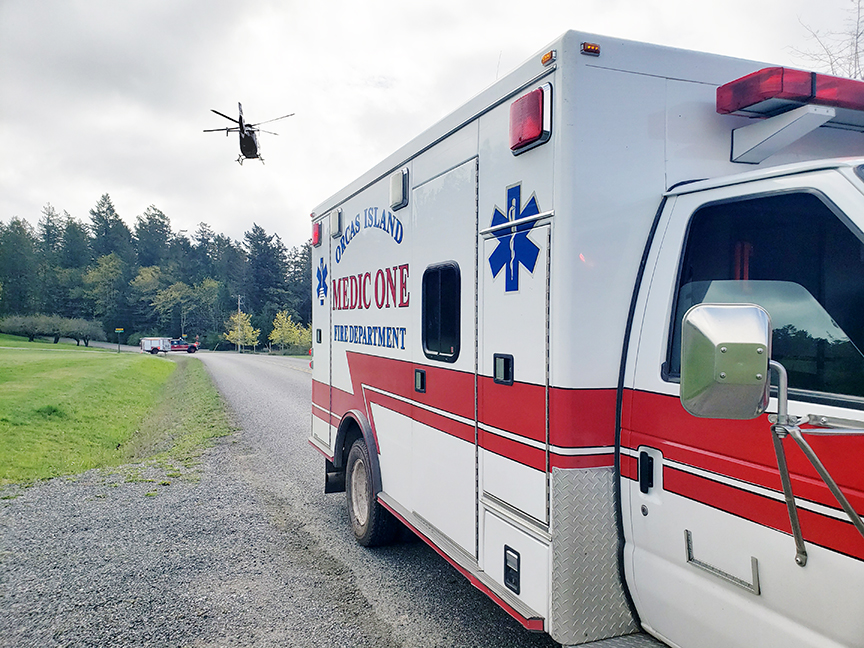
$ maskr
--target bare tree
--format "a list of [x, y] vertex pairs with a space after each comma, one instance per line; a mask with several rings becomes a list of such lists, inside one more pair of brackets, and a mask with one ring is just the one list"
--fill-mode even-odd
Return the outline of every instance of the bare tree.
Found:
[[822, 32], [802, 23], [805, 29], [809, 32], [810, 40], [815, 41], [815, 47], [808, 50], [792, 49], [797, 55], [815, 64], [816, 67], [837, 76], [858, 79], [864, 78], [862, 60], [864, 52], [864, 0], [849, 0], [852, 6], [847, 11], [848, 15], [844, 21], [844, 28], [840, 31], [832, 31]]

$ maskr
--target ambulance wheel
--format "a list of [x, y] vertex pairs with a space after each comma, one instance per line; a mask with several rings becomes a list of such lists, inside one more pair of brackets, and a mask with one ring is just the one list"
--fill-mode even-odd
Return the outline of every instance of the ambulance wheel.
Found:
[[396, 520], [377, 500], [373, 492], [371, 468], [368, 451], [364, 440], [360, 438], [354, 442], [349, 452], [346, 468], [346, 490], [349, 521], [356, 540], [360, 545], [369, 547], [389, 544], [393, 539], [398, 528]]
[[150, 353], [154, 355], [158, 354], [159, 350], [160, 349], [155, 348], [151, 348], [153, 349], [150, 349]]

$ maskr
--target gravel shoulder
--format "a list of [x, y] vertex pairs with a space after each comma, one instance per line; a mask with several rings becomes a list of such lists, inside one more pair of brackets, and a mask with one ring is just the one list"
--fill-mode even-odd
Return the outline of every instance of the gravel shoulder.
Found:
[[7, 488], [0, 510], [0, 584], [3, 613], [0, 617], [0, 643], [4, 646], [283, 646], [287, 637], [298, 646], [392, 645], [386, 628], [367, 623], [360, 643], [350, 618], [364, 616], [364, 602], [340, 575], [349, 573], [345, 565], [316, 550], [316, 543], [286, 518], [281, 525], [268, 516], [262, 497], [247, 481], [237, 478], [236, 438], [228, 438], [208, 452], [198, 482], [167, 480], [160, 468], [146, 468], [131, 482], [123, 475], [91, 471], [74, 479], [55, 479], [28, 489]]
[[0, 496], [0, 646], [376, 646], [554, 646], [547, 636], [527, 633], [424, 544], [410, 539], [394, 546], [371, 551], [355, 545], [345, 522], [343, 496], [323, 494], [323, 459], [305, 443], [309, 430], [309, 362], [288, 359], [201, 353], [201, 357], [233, 412], [241, 429], [205, 452], [194, 478], [167, 478], [162, 468], [145, 464], [51, 480], [28, 488], [4, 487]]

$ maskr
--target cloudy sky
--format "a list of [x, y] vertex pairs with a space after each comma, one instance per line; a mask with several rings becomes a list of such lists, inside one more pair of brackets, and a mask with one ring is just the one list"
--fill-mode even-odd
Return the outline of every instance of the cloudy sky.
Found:
[[[21, 216], [35, 226], [46, 203], [84, 222], [102, 194], [108, 193], [129, 228], [151, 203], [168, 215], [175, 231], [194, 232], [201, 221], [239, 241], [254, 221], [292, 247], [309, 238], [309, 213], [323, 200], [566, 31], [572, 29], [801, 67], [811, 65], [793, 50], [814, 48], [804, 25], [822, 32], [841, 30], [853, 0], [472, 0], [49, 0], [0, 0], [0, 222]], [[265, 165], [253, 159], [239, 166], [237, 136], [201, 131], [231, 125], [209, 109], [234, 115], [239, 100], [248, 119], [256, 123], [294, 111], [294, 117], [266, 126], [280, 135], [260, 135]]]

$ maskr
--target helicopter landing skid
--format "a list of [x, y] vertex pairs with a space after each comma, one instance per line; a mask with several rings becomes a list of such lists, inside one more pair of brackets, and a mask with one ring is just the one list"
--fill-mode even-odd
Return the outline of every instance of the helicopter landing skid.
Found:
[[256, 158], [247, 158], [241, 154], [237, 159], [236, 161], [242, 166], [245, 159], [258, 159], [260, 160], [262, 164], [264, 164], [264, 160], [263, 158], [259, 156]]

